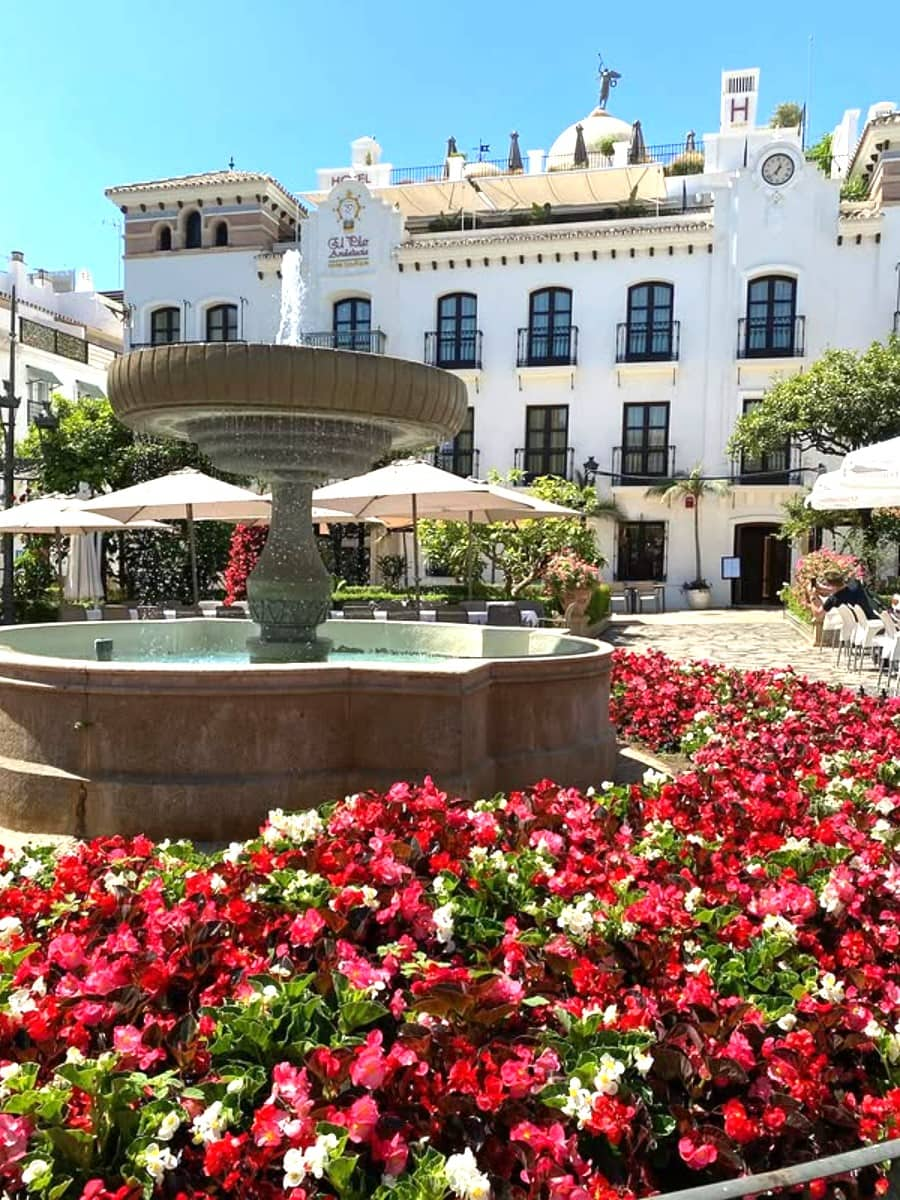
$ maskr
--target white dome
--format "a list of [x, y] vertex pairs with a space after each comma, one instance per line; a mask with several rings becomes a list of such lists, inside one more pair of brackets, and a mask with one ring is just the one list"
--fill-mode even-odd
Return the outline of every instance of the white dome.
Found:
[[550, 149], [549, 154], [550, 159], [560, 162], [567, 158], [574, 160], [578, 124], [582, 125], [585, 144], [588, 152], [596, 151], [600, 142], [611, 137], [616, 141], [631, 139], [632, 125], [611, 115], [604, 110], [597, 108], [581, 121], [569, 126], [557, 137]]

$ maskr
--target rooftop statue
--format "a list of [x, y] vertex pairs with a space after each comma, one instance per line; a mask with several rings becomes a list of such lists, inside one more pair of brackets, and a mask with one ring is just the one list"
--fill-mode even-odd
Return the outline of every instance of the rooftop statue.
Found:
[[616, 87], [618, 81], [621, 77], [620, 73], [605, 66], [602, 58], [602, 54], [598, 54], [600, 63], [599, 76], [600, 86], [599, 107], [602, 111], [606, 109], [609, 98], [610, 89]]

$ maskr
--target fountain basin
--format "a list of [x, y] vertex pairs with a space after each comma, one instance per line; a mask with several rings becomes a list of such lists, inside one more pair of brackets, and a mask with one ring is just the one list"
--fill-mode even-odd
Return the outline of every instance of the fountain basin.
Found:
[[[171, 622], [103, 622], [102, 637], [113, 640], [113, 661], [95, 662], [96, 626], [82, 623], [6, 628], [0, 632], [0, 824], [16, 829], [90, 837], [116, 834], [222, 840], [252, 836], [270, 808], [307, 808], [354, 792], [431, 774], [445, 790], [474, 799], [550, 777], [581, 788], [610, 777], [615, 744], [608, 713], [611, 647], [559, 631], [404, 622], [328, 621], [318, 630], [341, 653], [361, 656], [358, 661], [258, 664], [216, 661], [216, 655], [237, 656], [258, 628], [253, 622], [200, 619]], [[184, 656], [210, 660], [184, 665]]]

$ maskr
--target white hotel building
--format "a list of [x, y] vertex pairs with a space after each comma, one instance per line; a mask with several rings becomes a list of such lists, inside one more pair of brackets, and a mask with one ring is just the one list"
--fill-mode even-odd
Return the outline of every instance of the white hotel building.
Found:
[[[433, 168], [393, 169], [371, 137], [354, 141], [350, 166], [319, 170], [316, 189], [296, 197], [268, 175], [233, 170], [110, 188], [107, 194], [125, 216], [125, 286], [132, 345], [196, 339], [273, 340], [278, 328], [282, 255], [300, 239], [305, 290], [302, 324], [306, 342], [423, 360], [456, 371], [468, 382], [469, 422], [452, 443], [436, 451], [437, 463], [464, 474], [521, 468], [529, 474], [588, 475], [614, 494], [627, 520], [600, 528], [601, 544], [615, 579], [664, 581], [669, 607], [683, 604], [680, 585], [693, 577], [693, 514], [647, 497], [649, 484], [695, 466], [734, 484], [727, 497], [704, 500], [701, 512], [704, 569], [717, 604], [772, 602], [789, 569], [788, 549], [775, 538], [785, 497], [811, 481], [820, 465], [787, 447], [760, 460], [733, 462], [725, 449], [737, 419], [777, 377], [801, 371], [830, 346], [861, 349], [898, 327], [900, 260], [900, 111], [891, 103], [874, 105], [858, 133], [860, 112], [849, 110], [835, 131], [831, 178], [803, 156], [799, 131], [757, 124], [758, 69], [723, 72], [719, 131], [672, 146], [641, 146], [631, 125], [599, 108], [562, 132], [548, 152], [511, 147], [509, 160], [468, 162], [453, 152]], [[851, 204], [839, 198], [843, 180], [866, 178], [868, 198]], [[723, 580], [720, 559], [740, 557], [740, 581]]]

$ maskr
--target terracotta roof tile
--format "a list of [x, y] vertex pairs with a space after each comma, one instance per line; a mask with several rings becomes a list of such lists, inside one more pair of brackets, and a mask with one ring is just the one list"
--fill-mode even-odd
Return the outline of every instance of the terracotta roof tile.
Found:
[[173, 190], [196, 186], [224, 186], [245, 183], [263, 183], [276, 188], [293, 203], [299, 203], [293, 194], [271, 175], [257, 172], [230, 170], [224, 170], [134, 183], [107, 188], [105, 193], [108, 197], [145, 191]]

